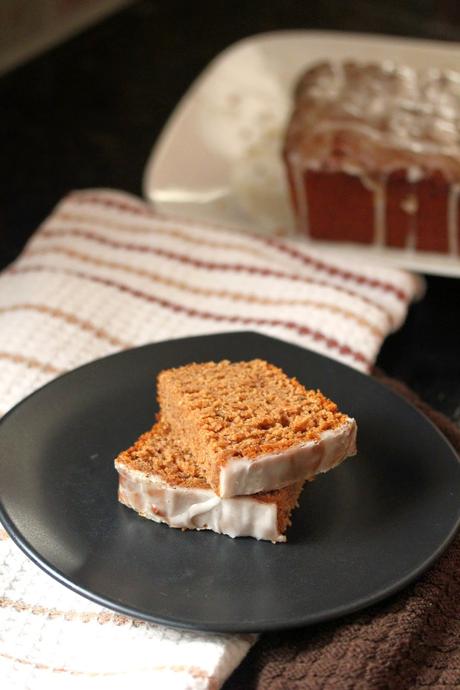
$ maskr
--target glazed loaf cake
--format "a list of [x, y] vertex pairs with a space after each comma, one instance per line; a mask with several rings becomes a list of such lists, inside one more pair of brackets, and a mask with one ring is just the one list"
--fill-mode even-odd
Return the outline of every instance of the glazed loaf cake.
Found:
[[121, 453], [115, 460], [115, 466], [119, 474], [118, 500], [144, 517], [180, 529], [207, 529], [233, 537], [246, 536], [277, 542], [286, 540], [284, 534], [290, 523], [291, 512], [295, 508], [304, 482], [295, 483], [284, 488], [271, 492], [232, 498], [220, 498], [211, 489], [200, 473], [192, 457], [179, 448], [168, 426], [160, 422], [138, 439], [134, 445]]
[[311, 67], [302, 76], [295, 91], [293, 112], [285, 135], [284, 156], [293, 207], [300, 231], [316, 239], [354, 242], [447, 253], [459, 255], [460, 145], [460, 72], [432, 68], [421, 71], [384, 62], [372, 64], [322, 62]]
[[334, 403], [318, 391], [307, 390], [295, 379], [287, 377], [281, 369], [257, 358], [251, 361], [232, 363], [225, 360], [217, 363], [193, 364], [160, 372], [157, 383], [158, 399], [161, 411], [160, 419], [170, 426], [177, 442], [186, 452], [179, 463], [184, 474], [190, 474], [194, 469], [188, 465], [188, 457], [199, 466], [201, 475], [218, 496], [227, 497], [269, 491], [311, 478], [318, 473], [329, 470], [356, 451], [356, 422], [339, 411]]

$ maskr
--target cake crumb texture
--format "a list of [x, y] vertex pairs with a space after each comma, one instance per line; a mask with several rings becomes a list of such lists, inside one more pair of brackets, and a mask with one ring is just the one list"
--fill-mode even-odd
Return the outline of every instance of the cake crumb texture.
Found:
[[250, 460], [262, 455], [281, 452], [291, 447], [313, 441], [319, 441], [322, 433], [343, 426], [349, 418], [338, 410], [337, 405], [317, 390], [308, 390], [295, 378], [290, 378], [279, 368], [260, 359], [233, 363], [227, 360], [200, 364], [195, 363], [161, 372], [158, 377], [158, 397], [162, 419], [170, 425], [182, 447], [188, 450], [202, 469], [202, 473], [214, 488], [218, 491], [218, 471], [229, 458], [245, 458]]

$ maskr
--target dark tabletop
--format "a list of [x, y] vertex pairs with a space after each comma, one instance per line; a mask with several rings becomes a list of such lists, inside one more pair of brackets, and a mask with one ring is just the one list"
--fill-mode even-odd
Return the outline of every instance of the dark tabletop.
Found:
[[[1, 138], [0, 231], [0, 267], [14, 260], [30, 234], [64, 194], [73, 188], [113, 187], [141, 194], [142, 171], [153, 144], [179, 98], [208, 62], [228, 45], [245, 36], [270, 30], [300, 28], [360, 31], [460, 41], [460, 3], [456, 0], [327, 0], [251, 0], [236, 2], [228, 0], [144, 0], [0, 78]], [[386, 339], [377, 364], [389, 374], [405, 381], [428, 402], [460, 423], [460, 279], [427, 277], [427, 293], [422, 301], [413, 306], [402, 330]]]

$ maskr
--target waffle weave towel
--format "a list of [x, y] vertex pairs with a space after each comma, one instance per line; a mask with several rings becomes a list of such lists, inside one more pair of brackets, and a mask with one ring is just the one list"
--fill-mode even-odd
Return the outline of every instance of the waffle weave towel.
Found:
[[[311, 348], [365, 372], [370, 370], [385, 336], [403, 323], [409, 304], [421, 290], [420, 281], [406, 272], [352, 263], [348, 260], [314, 251], [299, 242], [232, 232], [223, 228], [158, 216], [145, 203], [127, 194], [106, 190], [91, 190], [68, 195], [34, 235], [18, 260], [0, 275], [0, 414], [60, 373], [107, 354], [136, 345], [182, 336], [244, 329], [260, 331]], [[141, 682], [153, 688], [217, 690], [245, 655], [256, 637], [245, 635], [225, 636], [182, 632], [117, 615], [68, 591], [28, 561], [5, 534], [0, 531], [0, 677], [8, 690], [124, 689]]]

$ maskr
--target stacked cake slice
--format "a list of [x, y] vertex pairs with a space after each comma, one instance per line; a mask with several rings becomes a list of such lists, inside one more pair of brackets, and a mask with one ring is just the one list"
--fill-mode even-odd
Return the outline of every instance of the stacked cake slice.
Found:
[[119, 500], [145, 517], [182, 529], [208, 529], [231, 536], [248, 536], [274, 541], [285, 541], [284, 535], [305, 481], [313, 479], [316, 474], [329, 470], [356, 452], [356, 422], [338, 410], [336, 404], [317, 391], [307, 390], [295, 379], [290, 379], [278, 368], [262, 360], [232, 363], [226, 360], [217, 363], [193, 364], [161, 372], [156, 383], [160, 410], [157, 423], [130, 448], [119, 455], [115, 462], [119, 477]]

